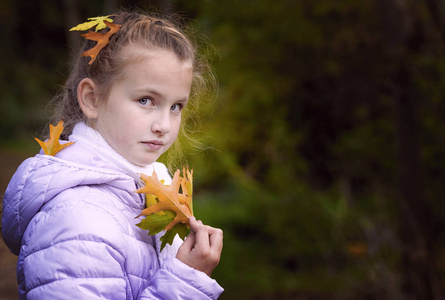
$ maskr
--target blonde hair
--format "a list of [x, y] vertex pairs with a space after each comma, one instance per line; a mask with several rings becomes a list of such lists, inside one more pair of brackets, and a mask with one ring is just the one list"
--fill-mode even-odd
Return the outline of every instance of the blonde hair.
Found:
[[[113, 15], [114, 23], [122, 25], [119, 31], [113, 34], [108, 45], [100, 51], [92, 65], [88, 66], [89, 58], [79, 56], [75, 62], [70, 75], [61, 93], [55, 97], [56, 109], [52, 122], [64, 121], [65, 126], [61, 139], [67, 139], [76, 124], [81, 121], [88, 122], [87, 117], [83, 113], [78, 103], [77, 96], [77, 87], [82, 79], [89, 78], [93, 80], [98, 87], [101, 98], [106, 99], [113, 83], [117, 79], [128, 62], [122, 50], [125, 46], [133, 44], [144, 46], [150, 49], [156, 49], [172, 51], [180, 61], [191, 61], [193, 68], [193, 80], [189, 102], [182, 114], [182, 124], [176, 141], [166, 154], [166, 161], [170, 169], [183, 163], [183, 156], [180, 145], [179, 140], [188, 140], [191, 144], [200, 145], [192, 136], [192, 133], [198, 123], [198, 114], [203, 102], [212, 98], [216, 89], [216, 81], [207, 59], [203, 53], [198, 53], [197, 48], [192, 39], [186, 36], [185, 32], [178, 22], [162, 17], [131, 12], [120, 12]], [[81, 53], [92, 48], [96, 42], [87, 39], [79, 53]]]

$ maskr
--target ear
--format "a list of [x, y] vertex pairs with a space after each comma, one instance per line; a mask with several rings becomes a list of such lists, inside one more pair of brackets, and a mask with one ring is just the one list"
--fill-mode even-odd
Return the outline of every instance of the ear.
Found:
[[77, 97], [80, 107], [85, 115], [86, 115], [88, 119], [96, 119], [98, 116], [98, 105], [97, 88], [95, 83], [89, 78], [84, 78], [79, 84], [77, 90]]

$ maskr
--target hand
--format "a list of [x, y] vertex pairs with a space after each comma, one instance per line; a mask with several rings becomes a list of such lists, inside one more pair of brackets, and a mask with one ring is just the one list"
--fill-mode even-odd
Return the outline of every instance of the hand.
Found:
[[189, 218], [190, 224], [190, 232], [182, 245], [179, 249], [176, 258], [193, 268], [203, 272], [210, 276], [213, 271], [219, 262], [223, 244], [223, 233], [221, 229], [215, 228], [209, 226], [203, 225], [201, 221], [197, 221], [194, 217]]

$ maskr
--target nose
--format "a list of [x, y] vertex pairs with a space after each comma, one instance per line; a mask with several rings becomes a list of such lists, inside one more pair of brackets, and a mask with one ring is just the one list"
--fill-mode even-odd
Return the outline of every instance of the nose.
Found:
[[170, 111], [158, 111], [157, 113], [153, 115], [152, 129], [152, 133], [153, 132], [157, 134], [163, 135], [169, 132], [170, 130]]

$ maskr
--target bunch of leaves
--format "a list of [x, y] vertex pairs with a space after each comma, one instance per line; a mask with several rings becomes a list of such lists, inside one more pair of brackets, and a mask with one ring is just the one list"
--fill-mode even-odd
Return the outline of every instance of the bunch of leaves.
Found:
[[176, 170], [171, 185], [166, 185], [158, 179], [156, 172], [151, 176], [140, 174], [145, 186], [135, 191], [138, 193], [145, 193], [147, 206], [138, 217], [142, 216], [146, 216], [141, 222], [135, 225], [141, 228], [149, 231], [148, 235], [154, 235], [164, 230], [167, 232], [160, 238], [161, 243], [161, 252], [167, 243], [171, 245], [177, 233], [182, 240], [188, 235], [189, 229], [189, 219], [193, 214], [192, 198], [193, 188], [193, 170], [189, 171], [188, 169], [183, 168], [183, 177], [180, 176], [180, 170]]
[[36, 138], [35, 139], [40, 145], [42, 148], [45, 154], [48, 155], [54, 156], [60, 151], [74, 143], [75, 142], [69, 142], [62, 144], [60, 144], [59, 138], [64, 128], [63, 126], [63, 122], [62, 120], [55, 126], [54, 126], [50, 124], [50, 139], [44, 142]]
[[[122, 25], [116, 24], [113, 23], [113, 19], [109, 18], [111, 16], [106, 16], [100, 17], [89, 18], [90, 21], [78, 25], [70, 29], [70, 31], [85, 31], [91, 29], [95, 27], [95, 31], [90, 31], [85, 34], [81, 34], [81, 36], [87, 39], [92, 40], [98, 43], [92, 48], [82, 53], [81, 56], [88, 56], [91, 58], [88, 64], [91, 65], [95, 60], [99, 52], [109, 43], [111, 36], [115, 33], [120, 29]], [[98, 31], [107, 27], [111, 29], [103, 33], [99, 33]]]

